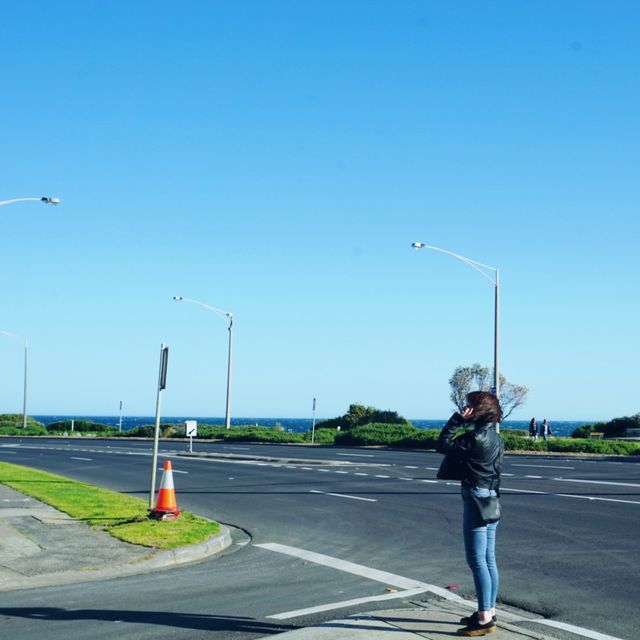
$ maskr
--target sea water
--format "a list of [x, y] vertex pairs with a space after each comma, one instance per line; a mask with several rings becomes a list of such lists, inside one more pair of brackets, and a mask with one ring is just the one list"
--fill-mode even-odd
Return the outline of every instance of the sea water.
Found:
[[[230, 425], [256, 425], [268, 427], [281, 426], [285, 431], [302, 432], [309, 431], [312, 427], [312, 418], [233, 417]], [[119, 427], [120, 416], [95, 416], [77, 415], [71, 416], [49, 415], [31, 416], [46, 425], [55, 422], [74, 419], [79, 420], [88, 420], [94, 422]], [[565, 421], [548, 419], [553, 435], [560, 437], [569, 437], [577, 427], [587, 424], [595, 424], [595, 420]], [[186, 420], [197, 420], [198, 424], [224, 426], [225, 422], [224, 417], [170, 416], [166, 416], [161, 419], [162, 424], [182, 424]], [[143, 425], [152, 425], [156, 422], [153, 416], [142, 416], [128, 417], [122, 416], [122, 430], [127, 431]], [[409, 421], [416, 427], [420, 429], [440, 429], [448, 419], [416, 419]], [[529, 420], [507, 420], [501, 424], [501, 428], [507, 430], [511, 429], [528, 431]], [[322, 420], [318, 419], [316, 425]]]

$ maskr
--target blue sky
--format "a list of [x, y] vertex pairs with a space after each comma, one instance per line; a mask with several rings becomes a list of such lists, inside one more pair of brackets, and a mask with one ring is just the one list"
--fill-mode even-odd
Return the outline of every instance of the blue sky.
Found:
[[[0, 329], [29, 338], [29, 405], [31, 414], [117, 414], [120, 399], [128, 416], [154, 414], [160, 343], [170, 345], [168, 386], [163, 396], [163, 415], [224, 416], [227, 344], [226, 321], [196, 306], [172, 301], [174, 294], [192, 298], [235, 314], [235, 340], [232, 412], [234, 416], [309, 417], [314, 396], [320, 417], [338, 416], [353, 402], [393, 409], [410, 418], [441, 418], [451, 413], [448, 380], [455, 366], [480, 362], [491, 366], [493, 355], [493, 291], [490, 284], [462, 262], [435, 252], [410, 250], [411, 241], [420, 240], [501, 268], [501, 369], [510, 381], [530, 387], [527, 404], [511, 418], [604, 419], [638, 412], [639, 311], [638, 202], [640, 7], [634, 2], [379, 2], [375, 1], [77, 2], [27, 0], [0, 8], [1, 104], [0, 199], [51, 194], [63, 200], [57, 209], [27, 202], [1, 207]], [[22, 411], [22, 350], [19, 342], [0, 335], [0, 411]]]

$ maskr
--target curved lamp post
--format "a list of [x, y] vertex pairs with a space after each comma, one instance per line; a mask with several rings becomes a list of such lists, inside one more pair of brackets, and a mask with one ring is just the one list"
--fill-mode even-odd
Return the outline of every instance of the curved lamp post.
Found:
[[20, 341], [24, 341], [24, 374], [23, 397], [23, 428], [26, 428], [27, 424], [27, 383], [28, 361], [28, 342], [27, 338], [13, 334], [4, 330], [0, 330], [0, 333], [12, 339]]
[[219, 316], [229, 320], [228, 330], [229, 334], [228, 351], [227, 385], [226, 394], [226, 402], [225, 425], [226, 429], [230, 429], [230, 422], [231, 416], [230, 411], [231, 389], [232, 357], [233, 331], [233, 317], [232, 313], [208, 305], [196, 300], [179, 296], [174, 296], [172, 300], [187, 302], [198, 305]]
[[[494, 322], [494, 385], [492, 391], [499, 399], [500, 384], [499, 379], [499, 269], [495, 267], [489, 266], [471, 259], [454, 253], [447, 250], [432, 246], [419, 242], [414, 242], [411, 246], [415, 249], [429, 249], [446, 254], [462, 261], [477, 271], [494, 285], [495, 295]], [[496, 423], [496, 430], [499, 431], [499, 423]], [[493, 277], [486, 271], [493, 272]]]
[[41, 202], [45, 204], [49, 204], [56, 205], [60, 203], [60, 199], [53, 197], [29, 197], [25, 198], [16, 198], [3, 201], [0, 201], [0, 206], [6, 205], [19, 202]]

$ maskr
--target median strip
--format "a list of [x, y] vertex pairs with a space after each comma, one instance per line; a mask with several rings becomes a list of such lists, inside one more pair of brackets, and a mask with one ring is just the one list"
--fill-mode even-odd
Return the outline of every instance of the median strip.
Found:
[[147, 502], [129, 495], [124, 495], [47, 472], [0, 461], [0, 482], [26, 495], [30, 496], [96, 528], [103, 530], [118, 539], [134, 544], [165, 550], [201, 543], [220, 531], [220, 525], [185, 511], [176, 521], [158, 521], [149, 519]]

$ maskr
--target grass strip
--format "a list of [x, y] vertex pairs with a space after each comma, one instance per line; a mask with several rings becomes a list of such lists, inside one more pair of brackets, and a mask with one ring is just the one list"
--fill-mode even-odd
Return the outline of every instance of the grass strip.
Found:
[[158, 521], [148, 518], [148, 503], [136, 497], [121, 494], [44, 471], [0, 461], [0, 482], [26, 495], [30, 496], [96, 528], [100, 529], [119, 539], [134, 544], [166, 550], [202, 542], [219, 532], [220, 524], [199, 517], [184, 511], [176, 521]]

